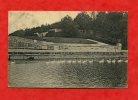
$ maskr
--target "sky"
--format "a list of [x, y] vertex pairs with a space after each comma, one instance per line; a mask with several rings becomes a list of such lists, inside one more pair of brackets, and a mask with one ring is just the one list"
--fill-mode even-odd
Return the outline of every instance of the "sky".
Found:
[[8, 14], [8, 34], [9, 34], [17, 30], [22, 29], [35, 27], [47, 24], [51, 24], [55, 22], [57, 22], [61, 20], [61, 18], [65, 17], [67, 15], [72, 16], [70, 17], [75, 18], [80, 11], [9, 11]]

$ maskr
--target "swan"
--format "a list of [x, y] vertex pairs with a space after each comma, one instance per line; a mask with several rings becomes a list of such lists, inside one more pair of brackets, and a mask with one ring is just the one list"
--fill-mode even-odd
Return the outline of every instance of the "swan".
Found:
[[104, 59], [103, 59], [98, 62], [100, 63], [104, 63]]
[[11, 64], [15, 64], [15, 61], [12, 61]]
[[88, 61], [91, 63], [93, 63], [93, 60]]
[[82, 63], [86, 63], [85, 59], [83, 62], [82, 60]]
[[71, 60], [66, 61], [69, 63], [71, 63]]
[[108, 61], [107, 59], [107, 63], [111, 63], [111, 62], [110, 58]]
[[72, 63], [73, 63], [77, 62], [73, 60]]
[[112, 63], [115, 63], [116, 62], [115, 58], [113, 61], [112, 59]]
[[128, 63], [128, 60], [123, 61], [126, 63]]
[[118, 62], [119, 63], [123, 62], [123, 60], [119, 59]]
[[81, 63], [81, 60], [78, 60], [78, 63]]

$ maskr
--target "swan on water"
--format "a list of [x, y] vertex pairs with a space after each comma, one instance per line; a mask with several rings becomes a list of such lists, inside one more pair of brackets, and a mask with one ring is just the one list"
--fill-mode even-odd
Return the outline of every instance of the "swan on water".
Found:
[[71, 63], [71, 60], [68, 60], [67, 63]]
[[120, 63], [124, 61], [123, 60], [120, 59], [116, 62]]
[[116, 62], [115, 58], [113, 61], [112, 59], [112, 63], [115, 63]]
[[107, 63], [111, 63], [111, 62], [110, 58], [108, 61], [107, 59]]
[[82, 60], [82, 63], [86, 63], [85, 59], [83, 62]]
[[126, 63], [128, 63], [128, 60], [123, 61]]
[[91, 63], [93, 63], [93, 60], [88, 61]]
[[76, 61], [79, 63], [81, 63], [81, 60]]
[[103, 59], [98, 62], [100, 63], [104, 63], [104, 59]]
[[72, 63], [73, 63], [77, 62], [73, 60]]
[[11, 64], [15, 64], [15, 61], [12, 61]]

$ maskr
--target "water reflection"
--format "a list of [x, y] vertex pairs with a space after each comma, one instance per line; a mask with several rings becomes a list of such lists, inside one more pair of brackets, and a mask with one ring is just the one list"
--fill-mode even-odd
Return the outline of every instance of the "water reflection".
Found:
[[102, 63], [96, 62], [90, 61], [92, 62], [83, 61], [81, 64], [79, 60], [77, 61], [71, 61], [67, 60], [69, 61], [60, 61], [62, 62], [56, 61], [49, 61], [51, 62], [45, 61], [17, 61], [14, 63], [9, 62], [9, 85], [12, 87], [69, 87], [76, 88], [74, 87], [81, 88], [87, 87], [90, 88], [94, 88], [94, 87], [98, 88], [122, 87], [126, 87], [127, 85], [127, 63], [123, 62], [118, 63], [114, 63], [110, 62], [111, 63], [106, 62]]

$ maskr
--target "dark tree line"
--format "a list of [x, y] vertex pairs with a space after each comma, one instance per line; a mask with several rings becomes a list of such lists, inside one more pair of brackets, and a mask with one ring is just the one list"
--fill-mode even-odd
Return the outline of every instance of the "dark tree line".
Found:
[[47, 32], [51, 29], [58, 28], [58, 29], [62, 29], [63, 31], [58, 33], [50, 32], [47, 35], [47, 36], [52, 37], [61, 37], [80, 38], [89, 38], [97, 40], [103, 42], [111, 44], [115, 44], [119, 42], [121, 42], [123, 45], [123, 49], [127, 49], [127, 32], [128, 16], [127, 12], [96, 12], [98, 13], [93, 12], [89, 13], [85, 12], [81, 12], [73, 19], [69, 16], [68, 15], [61, 19], [61, 21], [59, 22], [54, 23], [50, 25], [42, 25], [38, 27], [30, 28], [32, 29], [18, 30], [9, 35], [24, 36], [37, 36], [37, 35], [33, 33], [40, 33]]

